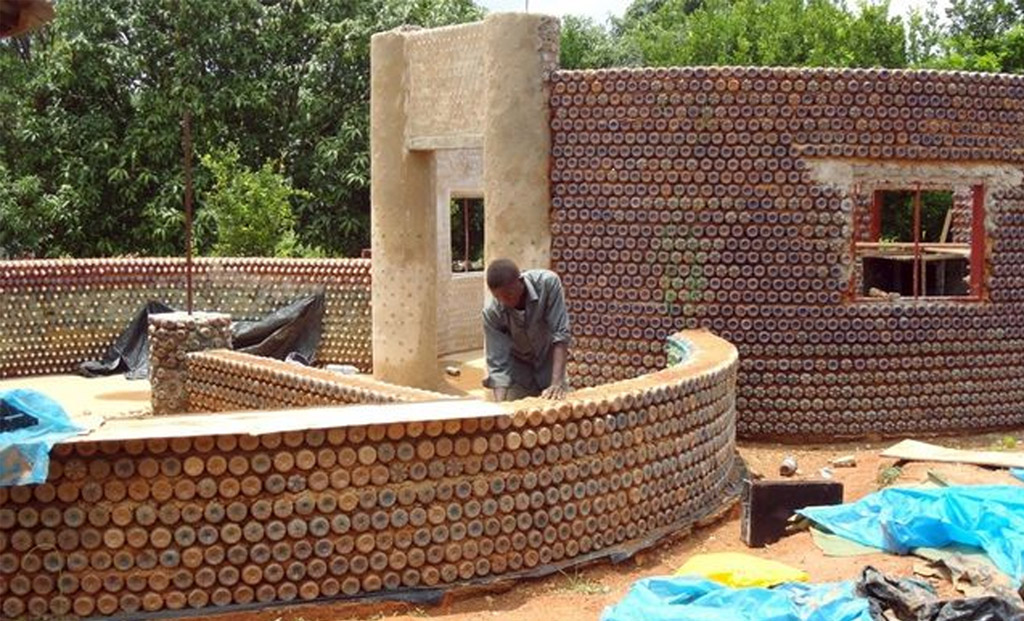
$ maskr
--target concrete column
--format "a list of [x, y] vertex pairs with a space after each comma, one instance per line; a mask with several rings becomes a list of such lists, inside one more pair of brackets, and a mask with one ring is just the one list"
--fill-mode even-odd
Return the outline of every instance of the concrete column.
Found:
[[550, 199], [549, 165], [550, 157], [549, 92], [544, 75], [558, 64], [558, 18], [533, 14], [499, 13], [486, 17], [485, 90], [484, 164], [485, 200], [485, 259], [508, 258], [517, 262], [521, 269], [549, 267], [551, 238], [549, 221]]
[[373, 358], [374, 378], [385, 381], [428, 389], [437, 383], [437, 231], [433, 185], [433, 155], [428, 152], [409, 151], [406, 147], [406, 70], [405, 37], [400, 30], [373, 35], [371, 42], [371, 209]]

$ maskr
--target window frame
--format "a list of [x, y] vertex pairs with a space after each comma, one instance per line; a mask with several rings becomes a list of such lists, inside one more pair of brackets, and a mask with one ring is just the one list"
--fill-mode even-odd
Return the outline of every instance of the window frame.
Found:
[[[985, 226], [986, 185], [978, 183], [971, 184], [971, 217], [968, 265], [969, 277], [968, 283], [969, 291], [967, 295], [951, 296], [932, 296], [920, 294], [921, 256], [926, 249], [955, 248], [961, 250], [965, 244], [945, 242], [921, 242], [920, 237], [921, 215], [921, 191], [941, 189], [937, 187], [924, 187], [919, 183], [913, 184], [914, 234], [913, 242], [896, 243], [911, 247], [914, 254], [912, 270], [913, 280], [913, 295], [900, 295], [900, 301], [909, 300], [916, 302], [981, 302], [987, 299], [987, 289], [985, 276], [987, 241]], [[885, 184], [872, 187], [869, 238], [874, 241], [861, 242], [858, 228], [860, 219], [856, 206], [860, 204], [859, 187], [853, 187], [854, 206], [851, 250], [854, 267], [849, 277], [848, 298], [854, 302], [881, 303], [892, 303], [893, 299], [886, 297], [871, 297], [863, 294], [863, 251], [877, 249], [880, 245], [882, 214], [882, 193], [889, 191], [907, 191], [910, 184], [900, 185]]]

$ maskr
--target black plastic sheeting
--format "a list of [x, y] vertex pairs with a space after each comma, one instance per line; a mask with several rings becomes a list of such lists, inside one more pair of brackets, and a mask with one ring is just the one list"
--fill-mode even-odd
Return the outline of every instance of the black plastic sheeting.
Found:
[[[293, 360], [306, 364], [312, 364], [322, 336], [322, 324], [325, 307], [325, 297], [322, 291], [297, 300], [256, 321], [239, 321], [232, 324], [233, 349], [259, 356]], [[79, 366], [79, 373], [88, 377], [111, 375], [122, 373], [129, 379], [147, 379], [149, 374], [148, 319], [150, 314], [173, 312], [177, 310], [161, 302], [150, 301], [136, 313], [128, 325], [100, 360], [82, 362]]]
[[930, 588], [915, 580], [889, 577], [871, 566], [864, 568], [856, 587], [857, 593], [869, 599], [872, 617], [880, 621], [886, 621], [885, 610], [891, 610], [900, 621], [1024, 621], [1024, 607], [1019, 597], [1012, 598], [990, 595], [951, 600], [940, 600]]
[[88, 377], [111, 375], [123, 372], [128, 379], [147, 379], [149, 374], [148, 343], [148, 318], [150, 314], [174, 312], [173, 308], [161, 302], [151, 300], [137, 312], [128, 325], [100, 360], [82, 362], [79, 366], [79, 373]]
[[323, 292], [297, 300], [289, 305], [274, 312], [257, 321], [239, 321], [232, 324], [232, 345], [235, 350], [259, 356], [281, 359], [301, 357], [300, 361], [310, 365], [313, 361], [322, 336], [322, 322], [325, 309], [325, 298]]

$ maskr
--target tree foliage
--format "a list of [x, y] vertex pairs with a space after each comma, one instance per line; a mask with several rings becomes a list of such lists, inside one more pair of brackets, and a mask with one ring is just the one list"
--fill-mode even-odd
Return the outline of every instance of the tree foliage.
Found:
[[[405, 23], [429, 27], [480, 19], [483, 10], [468, 0], [59, 0], [57, 20], [33, 34], [0, 44], [0, 256], [88, 256], [181, 254], [183, 243], [181, 119], [186, 108], [192, 112], [195, 157], [220, 153], [232, 143], [237, 150], [237, 170], [260, 175], [269, 160], [297, 192], [288, 196], [296, 240], [286, 253], [318, 248], [331, 255], [357, 253], [369, 240], [369, 36]], [[887, 0], [635, 0], [622, 17], [603, 24], [570, 15], [563, 20], [561, 60], [566, 69], [618, 66], [715, 65], [924, 67], [1009, 72], [1024, 72], [1024, 0], [953, 0], [942, 17], [932, 9], [905, 17], [892, 15]], [[209, 167], [196, 170], [197, 223], [212, 227], [207, 201], [216, 182]], [[212, 228], [200, 230], [200, 250], [213, 249]]]
[[[154, 255], [181, 254], [183, 247], [183, 186], [180, 120], [186, 106], [192, 111], [195, 154], [199, 156], [236, 144], [240, 166], [259, 171], [267, 159], [281, 162], [283, 172], [302, 193], [290, 197], [300, 243], [336, 254], [354, 254], [369, 243], [369, 41], [371, 34], [406, 23], [433, 26], [479, 19], [482, 10], [467, 0], [61, 0], [55, 22], [30, 36], [0, 43], [0, 219], [0, 253], [18, 256], [105, 256], [130, 253]], [[197, 217], [202, 217], [204, 191], [213, 182], [208, 170], [197, 170]]]
[[933, 64], [938, 67], [989, 71], [1024, 72], [1024, 0], [952, 0], [947, 12], [949, 23], [949, 36], [943, 43], [943, 55]]
[[666, 0], [660, 3], [641, 0], [613, 30], [619, 32], [623, 41], [640, 51], [640, 64], [652, 66], [679, 65], [854, 66], [876, 66], [897, 67], [906, 65], [905, 36], [900, 19], [890, 16], [887, 4], [860, 4], [853, 11], [837, 0]]
[[212, 175], [212, 187], [206, 192], [204, 217], [212, 221], [212, 254], [216, 256], [287, 256], [296, 253], [294, 222], [290, 200], [297, 196], [304, 197], [307, 193], [294, 189], [290, 181], [278, 172], [276, 163], [268, 159], [259, 170], [253, 170], [241, 164], [237, 147], [233, 144], [227, 149], [203, 156], [202, 164]]
[[590, 18], [570, 16], [563, 17], [560, 44], [560, 67], [567, 69], [588, 69], [631, 64], [635, 61], [635, 52], [629, 49], [608, 30]]
[[578, 68], [618, 66], [731, 65], [866, 67], [921, 67], [1014, 72], [1024, 71], [1024, 0], [952, 0], [944, 20], [932, 9], [901, 16], [893, 15], [886, 0], [666, 0], [635, 0], [621, 18], [604, 25], [568, 17], [563, 23], [563, 66]]

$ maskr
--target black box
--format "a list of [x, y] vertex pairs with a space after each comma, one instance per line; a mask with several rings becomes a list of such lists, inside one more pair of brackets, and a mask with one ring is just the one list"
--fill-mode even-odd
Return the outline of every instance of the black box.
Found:
[[750, 547], [762, 547], [783, 537], [789, 520], [796, 510], [811, 506], [842, 504], [843, 500], [843, 486], [841, 482], [827, 481], [748, 481], [744, 482], [741, 525], [741, 539]]
[[4, 401], [0, 401], [0, 433], [9, 432], [28, 427], [38, 424], [38, 419], [10, 405]]

